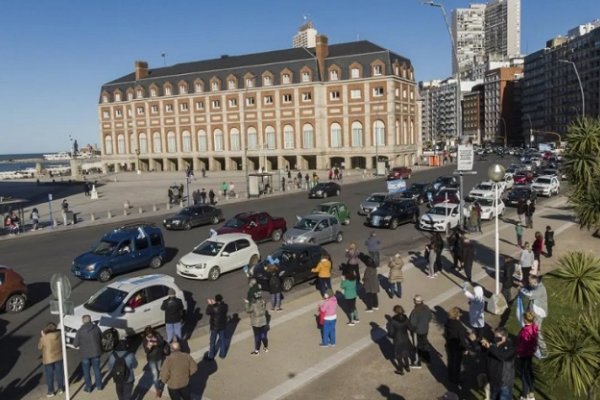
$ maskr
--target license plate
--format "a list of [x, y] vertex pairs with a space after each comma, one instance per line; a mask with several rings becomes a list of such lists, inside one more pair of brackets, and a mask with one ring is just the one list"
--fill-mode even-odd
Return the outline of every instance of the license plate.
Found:
[[81, 272], [76, 270], [75, 272], [74, 272], [76, 276], [81, 276], [82, 275]]

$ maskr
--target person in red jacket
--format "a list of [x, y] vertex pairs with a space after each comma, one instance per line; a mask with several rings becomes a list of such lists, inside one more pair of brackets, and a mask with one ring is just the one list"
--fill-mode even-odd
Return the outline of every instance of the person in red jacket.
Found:
[[523, 320], [525, 324], [521, 330], [518, 337], [516, 353], [519, 360], [521, 368], [522, 390], [522, 394], [521, 399], [534, 399], [534, 378], [532, 366], [532, 359], [537, 348], [538, 344], [539, 329], [535, 322], [535, 314], [532, 312], [525, 312], [523, 315]]

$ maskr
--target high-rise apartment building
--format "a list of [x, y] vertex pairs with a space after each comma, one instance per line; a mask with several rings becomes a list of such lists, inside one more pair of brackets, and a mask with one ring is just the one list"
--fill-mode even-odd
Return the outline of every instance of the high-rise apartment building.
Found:
[[509, 67], [495, 69], [487, 72], [484, 81], [484, 129], [483, 142], [502, 142], [511, 143], [519, 141], [521, 129], [520, 116], [520, 105], [517, 101], [520, 97], [519, 91], [520, 87], [518, 82], [523, 76], [523, 71], [522, 67]]
[[499, 56], [506, 59], [520, 56], [521, 16], [521, 5], [520, 0], [492, 0], [487, 5], [485, 9], [485, 53], [487, 57], [495, 56]]
[[484, 122], [484, 84], [478, 84], [473, 87], [471, 91], [463, 95], [463, 135], [472, 138], [472, 143], [477, 144], [483, 144]]
[[294, 48], [302, 47], [306, 47], [311, 48], [316, 46], [316, 38], [318, 33], [310, 20], [303, 25], [299, 29], [296, 35], [293, 37], [292, 44]]
[[458, 61], [452, 56], [453, 75], [459, 72], [463, 78], [470, 77], [472, 69], [485, 61], [485, 32], [484, 28], [485, 12], [486, 4], [473, 4], [466, 8], [458, 8], [453, 11], [452, 16], [452, 33], [455, 41]]

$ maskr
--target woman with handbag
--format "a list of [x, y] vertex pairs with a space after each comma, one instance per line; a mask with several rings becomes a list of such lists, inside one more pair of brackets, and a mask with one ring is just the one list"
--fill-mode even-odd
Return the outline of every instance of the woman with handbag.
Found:
[[253, 330], [255, 346], [253, 351], [250, 354], [257, 357], [260, 353], [261, 342], [264, 348], [264, 352], [268, 352], [268, 339], [267, 335], [268, 329], [267, 312], [266, 310], [267, 306], [265, 301], [262, 297], [262, 291], [258, 291], [254, 293], [254, 299], [250, 302], [245, 298], [246, 306], [246, 313], [250, 314], [251, 324]]
[[157, 397], [160, 398], [164, 387], [159, 378], [160, 370], [165, 356], [170, 352], [170, 348], [159, 333], [154, 330], [151, 326], [147, 326], [144, 331], [143, 338], [143, 347], [146, 354], [147, 362], [149, 368], [152, 375], [152, 380]]
[[521, 368], [522, 392], [521, 399], [532, 399], [534, 394], [534, 378], [532, 364], [532, 359], [538, 346], [539, 330], [538, 326], [535, 323], [535, 313], [527, 311], [523, 315], [523, 319], [524, 325], [518, 336], [516, 352]]

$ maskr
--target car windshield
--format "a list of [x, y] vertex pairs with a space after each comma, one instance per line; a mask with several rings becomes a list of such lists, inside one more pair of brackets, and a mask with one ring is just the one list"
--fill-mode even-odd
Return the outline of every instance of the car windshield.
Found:
[[84, 305], [84, 307], [92, 311], [104, 313], [112, 313], [123, 301], [128, 293], [111, 287], [104, 287], [93, 295]]
[[316, 212], [322, 212], [329, 213], [331, 207], [328, 205], [319, 205], [313, 210]]
[[487, 184], [481, 184], [477, 185], [476, 189], [479, 190], [486, 191], [490, 191], [492, 190], [492, 186], [493, 185], [485, 183]]
[[548, 178], [538, 178], [536, 181], [536, 183], [541, 184], [550, 184], [551, 182], [552, 181]]
[[235, 228], [239, 228], [243, 227], [246, 223], [246, 220], [234, 217], [234, 218], [229, 219], [224, 225], [224, 227]]
[[314, 227], [318, 224], [319, 220], [308, 218], [303, 218], [293, 227], [300, 230], [306, 230], [308, 231], [313, 230]]
[[520, 196], [527, 195], [529, 191], [527, 189], [523, 188], [519, 188], [512, 191], [510, 192], [515, 196]]
[[112, 254], [114, 250], [118, 244], [117, 242], [111, 241], [104, 239], [103, 239], [96, 244], [95, 244], [93, 248], [92, 249], [92, 253], [98, 255], [107, 255]]
[[428, 212], [428, 214], [437, 215], [447, 215], [451, 214], [452, 210], [452, 209], [447, 208], [443, 207], [432, 207]]
[[442, 197], [445, 197], [447, 195], [449, 197], [455, 196], [457, 192], [456, 191], [448, 190], [441, 190], [438, 195]]
[[375, 202], [380, 203], [384, 201], [386, 196], [384, 195], [371, 195], [367, 200], [367, 202]]
[[482, 207], [493, 207], [494, 205], [494, 201], [493, 199], [483, 198], [479, 200], [478, 199], [478, 204]]
[[313, 189], [316, 190], [322, 190], [326, 189], [326, 186], [328, 186], [324, 183], [320, 183], [316, 185]]
[[181, 210], [176, 214], [179, 216], [188, 216], [192, 214], [192, 210], [188, 208], [185, 208]]
[[410, 186], [410, 190], [416, 191], [420, 191], [424, 189], [426, 185], [424, 184], [414, 183]]
[[393, 208], [394, 202], [386, 201], [387, 202], [383, 202], [383, 204], [378, 208], [381, 210], [388, 210]]
[[207, 240], [196, 247], [193, 251], [194, 254], [210, 256], [214, 256], [218, 254], [224, 245], [224, 243]]

